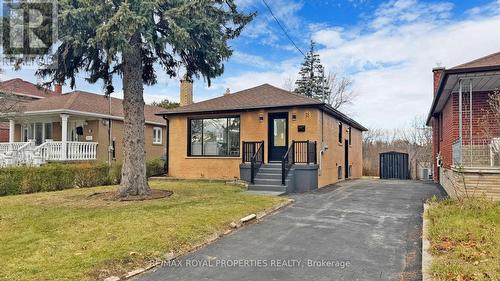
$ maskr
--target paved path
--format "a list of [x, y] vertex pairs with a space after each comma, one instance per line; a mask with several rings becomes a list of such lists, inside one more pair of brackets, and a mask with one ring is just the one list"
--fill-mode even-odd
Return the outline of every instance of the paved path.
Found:
[[433, 195], [441, 196], [441, 191], [433, 184], [411, 181], [358, 180], [346, 182], [311, 193], [291, 196], [297, 200], [293, 205], [273, 215], [262, 222], [242, 229], [196, 252], [179, 259], [176, 264], [165, 265], [140, 276], [134, 280], [239, 280], [288, 280], [421, 280], [421, 217], [423, 210], [423, 201]]

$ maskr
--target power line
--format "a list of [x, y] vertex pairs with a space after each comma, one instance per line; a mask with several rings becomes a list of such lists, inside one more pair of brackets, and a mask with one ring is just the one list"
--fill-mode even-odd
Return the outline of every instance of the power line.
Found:
[[262, 1], [269, 11], [271, 15], [274, 19], [285, 34], [286, 36], [297, 50], [305, 57], [307, 56], [304, 53], [297, 45], [288, 33], [284, 26], [282, 25], [278, 19], [274, 14], [271, 8], [266, 1], [267, 0], [262, 0]]

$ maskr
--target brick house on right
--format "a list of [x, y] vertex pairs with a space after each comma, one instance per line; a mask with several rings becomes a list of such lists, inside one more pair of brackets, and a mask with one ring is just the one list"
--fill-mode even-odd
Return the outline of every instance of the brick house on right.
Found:
[[433, 69], [434, 77], [434, 100], [427, 121], [427, 125], [432, 126], [433, 160], [433, 178], [435, 182], [441, 184], [451, 197], [484, 194], [496, 200], [500, 200], [500, 95], [500, 52], [448, 69], [442, 67]]

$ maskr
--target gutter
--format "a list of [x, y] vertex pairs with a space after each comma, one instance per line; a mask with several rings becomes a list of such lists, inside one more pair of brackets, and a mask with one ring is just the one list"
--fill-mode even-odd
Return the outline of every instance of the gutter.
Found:
[[449, 75], [455, 75], [468, 73], [487, 72], [500, 71], [500, 65], [496, 65], [494, 66], [475, 67], [471, 68], [453, 68], [444, 70], [443, 76], [438, 87], [438, 91], [434, 99], [429, 113], [427, 119], [426, 125], [430, 127], [430, 122], [435, 110], [438, 103], [442, 95], [443, 89], [447, 82]]
[[358, 129], [362, 131], [368, 131], [368, 129], [339, 111], [324, 103], [318, 103], [316, 104], [303, 104], [295, 105], [273, 106], [264, 106], [256, 107], [240, 108], [217, 110], [211, 110], [189, 111], [166, 111], [154, 114], [164, 118], [167, 116], [197, 115], [223, 114], [227, 113], [242, 112], [246, 112], [258, 110], [263, 109], [274, 109], [300, 107], [298, 108], [309, 107], [317, 108], [347, 124], [354, 128]]

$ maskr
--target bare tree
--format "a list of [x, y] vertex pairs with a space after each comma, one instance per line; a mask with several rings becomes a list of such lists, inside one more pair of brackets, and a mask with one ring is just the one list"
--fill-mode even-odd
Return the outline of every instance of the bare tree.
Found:
[[417, 168], [420, 163], [432, 164], [432, 134], [431, 129], [425, 126], [425, 119], [422, 117], [415, 117], [408, 128], [400, 129], [371, 129], [363, 134], [363, 173], [367, 176], [379, 176], [379, 154], [383, 152], [394, 151], [408, 153], [410, 164], [410, 174], [413, 178], [417, 177]]
[[418, 165], [422, 163], [426, 163], [427, 164], [432, 163], [432, 132], [431, 128], [427, 127], [425, 118], [422, 116], [416, 116], [410, 123], [410, 128], [402, 130], [401, 139], [407, 143], [407, 151], [409, 155], [410, 159], [411, 166], [410, 171], [416, 174]]
[[352, 89], [353, 80], [347, 77], [340, 77], [337, 73], [329, 72], [326, 79], [326, 90], [325, 94], [324, 101], [336, 109], [340, 109], [348, 105], [352, 104], [356, 97], [356, 95]]
[[290, 77], [286, 78], [283, 84], [283, 89], [284, 89], [290, 92], [294, 92], [295, 90], [295, 80], [292, 76], [288, 76]]
[[[16, 89], [14, 88], [10, 88], [12, 89], [4, 90], [0, 90], [0, 115], [4, 115], [9, 114], [20, 112], [22, 109], [22, 105], [24, 100], [14, 93]], [[2, 82], [0, 79], [0, 83]]]

